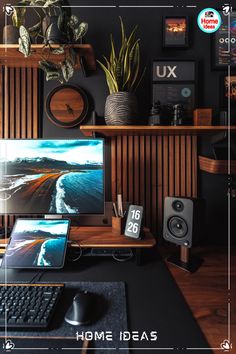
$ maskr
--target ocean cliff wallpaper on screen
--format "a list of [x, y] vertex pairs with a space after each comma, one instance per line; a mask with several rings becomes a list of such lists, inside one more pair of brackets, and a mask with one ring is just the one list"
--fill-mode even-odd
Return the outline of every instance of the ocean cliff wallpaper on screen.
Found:
[[69, 220], [26, 220], [18, 219], [15, 225], [14, 230], [11, 236], [11, 240], [8, 246], [6, 254], [2, 265], [11, 268], [18, 267], [23, 268], [40, 267], [51, 267], [55, 268], [62, 267], [64, 263], [64, 257], [67, 240], [67, 234], [69, 226]]
[[14, 214], [102, 214], [104, 209], [103, 146], [103, 139], [78, 139], [76, 140], [0, 140], [0, 214], [8, 213]]

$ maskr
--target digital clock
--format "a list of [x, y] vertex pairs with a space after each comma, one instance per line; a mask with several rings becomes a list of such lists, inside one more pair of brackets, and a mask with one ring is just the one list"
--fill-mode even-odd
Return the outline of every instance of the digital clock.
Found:
[[125, 230], [125, 236], [131, 237], [137, 239], [141, 237], [142, 218], [143, 214], [143, 208], [142, 206], [134, 205], [130, 205], [127, 218]]

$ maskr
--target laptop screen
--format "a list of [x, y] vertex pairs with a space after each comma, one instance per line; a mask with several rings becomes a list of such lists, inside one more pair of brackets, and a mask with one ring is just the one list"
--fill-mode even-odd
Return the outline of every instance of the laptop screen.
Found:
[[60, 220], [30, 219], [17, 219], [13, 229], [9, 243], [2, 263], [2, 267], [11, 268], [62, 268], [64, 264], [70, 221], [67, 219]]

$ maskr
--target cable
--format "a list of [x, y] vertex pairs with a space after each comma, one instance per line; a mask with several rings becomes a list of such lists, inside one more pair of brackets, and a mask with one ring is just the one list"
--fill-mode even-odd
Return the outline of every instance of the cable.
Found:
[[124, 256], [124, 258], [121, 258], [117, 257], [116, 252], [118, 251], [114, 250], [112, 254], [113, 259], [119, 262], [125, 262], [133, 258], [134, 255], [132, 249], [130, 249], [130, 254], [128, 256]]
[[69, 261], [74, 262], [78, 261], [82, 256], [83, 252], [82, 248], [79, 242], [74, 240], [70, 241], [68, 241], [68, 244], [76, 244], [79, 248], [79, 252], [78, 256], [74, 258], [70, 258], [70, 256], [68, 259]]
[[[41, 270], [39, 271], [34, 275], [29, 283], [31, 284], [35, 284], [35, 283], [40, 281], [43, 275], [45, 274], [46, 270], [42, 271]], [[38, 276], [38, 280], [37, 278]]]

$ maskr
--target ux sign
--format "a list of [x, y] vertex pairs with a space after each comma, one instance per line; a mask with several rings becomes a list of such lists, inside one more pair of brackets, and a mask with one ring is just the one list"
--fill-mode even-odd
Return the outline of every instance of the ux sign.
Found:
[[153, 81], [169, 81], [167, 82], [173, 81], [171, 82], [178, 81], [191, 81], [195, 80], [195, 62], [193, 61], [170, 60], [164, 61], [166, 60], [155, 60], [153, 63]]

